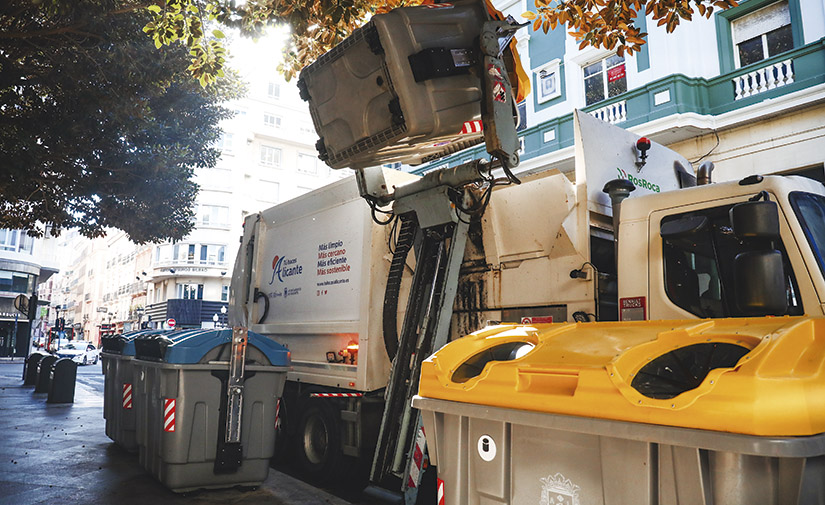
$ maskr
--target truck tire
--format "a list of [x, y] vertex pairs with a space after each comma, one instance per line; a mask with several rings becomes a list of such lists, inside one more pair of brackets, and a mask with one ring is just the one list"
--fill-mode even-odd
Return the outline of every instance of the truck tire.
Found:
[[320, 483], [333, 485], [339, 483], [343, 477], [344, 470], [343, 457], [340, 438], [341, 426], [340, 416], [336, 416], [336, 409], [322, 401], [312, 400], [303, 404], [296, 432], [297, 458], [299, 466], [306, 477]]

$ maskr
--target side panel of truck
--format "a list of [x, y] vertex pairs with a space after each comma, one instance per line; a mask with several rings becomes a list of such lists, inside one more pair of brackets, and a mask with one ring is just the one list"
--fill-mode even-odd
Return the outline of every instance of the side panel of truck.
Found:
[[[384, 287], [389, 264], [387, 244], [391, 228], [375, 224], [370, 216], [370, 209], [359, 196], [354, 179], [349, 178], [263, 212], [256, 237], [253, 284], [269, 301], [269, 311], [265, 314], [262, 300], [252, 305], [251, 330], [267, 335], [289, 348], [292, 354], [293, 370], [287, 380], [370, 392], [385, 386], [389, 365], [382, 337], [381, 314]], [[340, 354], [349, 347], [346, 355]]]

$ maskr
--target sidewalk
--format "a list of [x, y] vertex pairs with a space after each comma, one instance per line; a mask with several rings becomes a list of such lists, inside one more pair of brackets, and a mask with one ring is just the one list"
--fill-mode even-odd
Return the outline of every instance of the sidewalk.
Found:
[[103, 410], [102, 377], [99, 366], [81, 368], [78, 375], [74, 404], [46, 404], [46, 394], [33, 394], [33, 387], [22, 385], [22, 362], [0, 361], [0, 432], [3, 438], [0, 448], [0, 505], [69, 504], [165, 505], [170, 504], [204, 505], [221, 504], [246, 505], [316, 504], [347, 505], [346, 501], [272, 469], [266, 482], [255, 491], [243, 492], [233, 489], [217, 491], [203, 491], [184, 496], [171, 493], [141, 468], [135, 455], [122, 450], [106, 437]]

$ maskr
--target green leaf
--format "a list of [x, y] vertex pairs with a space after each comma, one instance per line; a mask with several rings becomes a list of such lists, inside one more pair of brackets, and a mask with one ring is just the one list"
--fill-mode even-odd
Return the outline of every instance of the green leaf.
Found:
[[224, 33], [217, 29], [216, 29], [212, 31], [213, 37], [214, 35], [217, 39], [221, 39], [225, 38], [225, 37]]
[[161, 7], [157, 5], [151, 5], [147, 7], [146, 8], [146, 9], [152, 12], [157, 14], [161, 12]]

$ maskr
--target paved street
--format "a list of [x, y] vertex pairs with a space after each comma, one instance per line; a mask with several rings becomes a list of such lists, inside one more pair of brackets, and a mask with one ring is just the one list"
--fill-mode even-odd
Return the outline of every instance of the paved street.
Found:
[[3, 437], [0, 447], [0, 505], [71, 504], [165, 505], [170, 504], [202, 505], [213, 504], [272, 504], [385, 505], [392, 502], [369, 493], [347, 500], [316, 488], [282, 472], [271, 470], [268, 480], [257, 490], [244, 492], [234, 489], [215, 491], [203, 491], [184, 496], [174, 494], [152, 478], [138, 463], [137, 456], [121, 449], [105, 436], [103, 413], [103, 377], [100, 364], [79, 367], [74, 404], [46, 404], [46, 394], [33, 394], [33, 387], [22, 385], [23, 362], [0, 361], [0, 431]]

